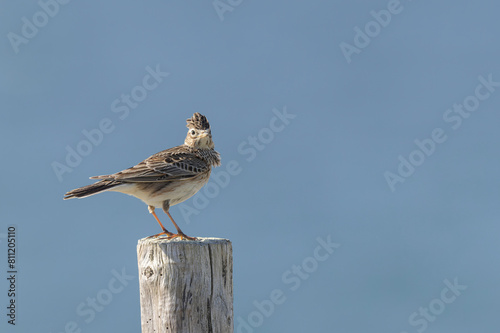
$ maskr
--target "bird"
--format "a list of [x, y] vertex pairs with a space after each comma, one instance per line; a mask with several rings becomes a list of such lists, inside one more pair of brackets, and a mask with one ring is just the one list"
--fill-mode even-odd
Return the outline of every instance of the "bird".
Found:
[[[188, 131], [184, 144], [158, 152], [136, 165], [122, 171], [113, 174], [89, 177], [98, 181], [92, 184], [69, 191], [64, 195], [64, 199], [83, 198], [103, 192], [112, 191], [131, 195], [143, 201], [148, 207], [149, 211], [160, 225], [162, 232], [147, 238], [161, 236], [170, 239], [178, 238], [196, 241], [196, 237], [190, 237], [184, 234], [170, 214], [169, 208], [188, 199], [198, 192], [208, 181], [213, 167], [221, 166], [220, 154], [215, 150], [210, 125], [206, 117], [197, 112], [191, 117], [186, 120]], [[168, 231], [163, 225], [155, 212], [155, 208], [161, 208], [168, 216], [177, 230], [176, 234]]]

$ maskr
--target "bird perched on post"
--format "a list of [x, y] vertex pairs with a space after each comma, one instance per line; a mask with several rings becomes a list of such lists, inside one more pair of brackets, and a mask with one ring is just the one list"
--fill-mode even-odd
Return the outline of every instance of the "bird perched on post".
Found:
[[[137, 197], [147, 204], [149, 212], [153, 215], [164, 231], [151, 237], [165, 235], [168, 239], [177, 238], [193, 240], [197, 238], [186, 236], [182, 231], [169, 213], [170, 207], [186, 200], [195, 194], [208, 182], [212, 167], [220, 166], [220, 154], [214, 150], [210, 126], [207, 118], [199, 113], [195, 113], [191, 118], [187, 119], [188, 132], [183, 145], [168, 149], [155, 154], [131, 168], [109, 175], [90, 177], [90, 179], [100, 179], [96, 183], [69, 191], [65, 194], [64, 199], [77, 198], [82, 198], [106, 191], [116, 191]], [[170, 233], [163, 225], [155, 213], [155, 208], [161, 208], [169, 217], [177, 230], [177, 234]]]

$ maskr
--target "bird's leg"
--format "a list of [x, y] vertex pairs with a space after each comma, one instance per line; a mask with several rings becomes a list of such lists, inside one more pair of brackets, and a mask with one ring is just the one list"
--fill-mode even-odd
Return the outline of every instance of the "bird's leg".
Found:
[[163, 209], [166, 214], [168, 215], [175, 227], [177, 231], [177, 234], [174, 234], [167, 237], [169, 239], [171, 239], [179, 237], [182, 239], [195, 240], [198, 238], [194, 237], [190, 237], [184, 234], [172, 217], [169, 212], [169, 205], [168, 201], [165, 201], [163, 205]]
[[147, 237], [148, 238], [155, 238], [162, 235], [167, 235], [165, 236], [170, 237], [174, 236], [174, 234], [168, 231], [163, 225], [157, 216], [155, 212], [155, 207], [153, 206], [148, 206], [148, 209], [149, 211], [155, 218], [160, 225], [163, 231], [163, 232], [158, 234]]
[[178, 226], [168, 211], [166, 212], [169, 217], [177, 230], [177, 234], [176, 234], [169, 236], [168, 235], [168, 239], [171, 239], [179, 237], [182, 239], [195, 240], [198, 238], [194, 237], [190, 237], [184, 234], [180, 228]]

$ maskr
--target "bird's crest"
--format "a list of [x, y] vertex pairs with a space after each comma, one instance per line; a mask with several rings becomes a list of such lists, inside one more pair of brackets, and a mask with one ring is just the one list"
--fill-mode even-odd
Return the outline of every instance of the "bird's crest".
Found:
[[207, 119], [204, 115], [202, 115], [199, 113], [194, 113], [192, 117], [192, 118], [187, 119], [187, 125], [185, 125], [189, 128], [193, 128], [203, 130], [209, 129], [210, 127], [209, 123]]

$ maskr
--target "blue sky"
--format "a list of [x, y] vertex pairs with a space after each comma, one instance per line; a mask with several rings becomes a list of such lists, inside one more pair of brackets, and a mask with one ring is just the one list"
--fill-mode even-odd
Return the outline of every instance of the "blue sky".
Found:
[[[106, 193], [82, 200], [62, 201], [64, 192], [91, 183], [88, 177], [123, 170], [162, 150], [182, 143], [186, 134], [185, 119], [197, 112], [207, 115], [223, 165], [213, 171], [211, 185], [186, 202], [171, 208], [171, 213], [187, 235], [228, 238], [233, 242], [235, 332], [324, 332], [486, 332], [498, 327], [499, 268], [493, 264], [499, 249], [499, 138], [500, 82], [497, 3], [490, 1], [474, 2], [462, 1], [271, 1], [228, 0], [199, 2], [69, 1], [44, 0], [30, 3], [8, 2], [0, 3], [0, 95], [4, 104], [0, 117], [2, 155], [0, 245], [2, 277], [7, 275], [7, 232], [10, 225], [17, 227], [18, 313], [15, 327], [7, 323], [8, 283], [5, 278], [0, 281], [1, 332], [140, 332], [139, 292], [136, 256], [136, 240], [161, 231], [142, 201], [117, 193]], [[168, 217], [159, 211], [159, 217], [169, 226]], [[261, 307], [274, 301], [272, 311]]]

